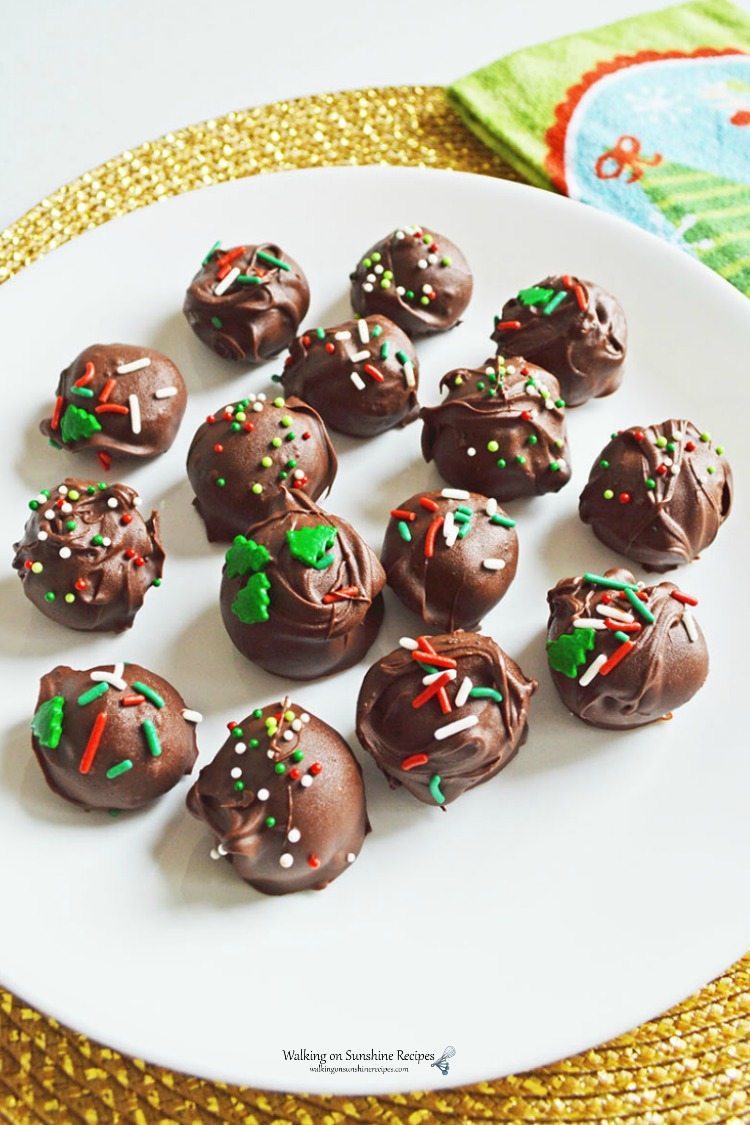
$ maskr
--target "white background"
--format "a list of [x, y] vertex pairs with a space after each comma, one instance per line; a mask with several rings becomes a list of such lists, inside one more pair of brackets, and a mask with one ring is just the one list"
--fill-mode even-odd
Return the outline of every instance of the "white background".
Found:
[[[2, 59], [0, 79], [0, 228], [4, 227], [58, 187], [116, 154], [168, 132], [236, 109], [304, 95], [374, 85], [447, 83], [515, 49], [665, 6], [653, 0], [524, 0], [432, 0], [428, 3], [381, 0], [376, 5], [359, 0], [215, 0], [130, 0], [116, 4], [106, 0], [37, 0], [34, 4], [0, 0]], [[750, 0], [735, 1], [750, 12]]]

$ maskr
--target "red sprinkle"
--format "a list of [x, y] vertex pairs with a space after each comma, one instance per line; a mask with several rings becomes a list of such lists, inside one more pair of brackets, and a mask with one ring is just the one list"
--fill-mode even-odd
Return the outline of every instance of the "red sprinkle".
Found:
[[105, 403], [95, 406], [95, 413], [109, 413], [128, 414], [129, 412], [128, 408], [125, 405]]
[[521, 418], [526, 421], [531, 421], [533, 418], [533, 412], [529, 410], [525, 410], [521, 412]]
[[407, 758], [401, 763], [401, 767], [404, 771], [408, 771], [419, 766], [426, 764], [429, 760], [427, 754], [416, 754]]
[[580, 309], [585, 311], [587, 304], [586, 297], [583, 288], [579, 285], [574, 285], [573, 290]]
[[217, 453], [222, 453], [224, 450], [224, 445], [218, 443], [214, 445], [214, 452]]
[[358, 587], [351, 586], [333, 591], [323, 596], [322, 600], [324, 604], [329, 604], [340, 601], [358, 597], [360, 592]]
[[145, 558], [141, 556], [138, 556], [135, 560], [135, 565], [139, 567], [141, 567], [146, 564], [145, 563]]
[[219, 269], [223, 269], [227, 265], [238, 258], [245, 252], [245, 246], [241, 246], [225, 253], [218, 259], [216, 264]]
[[633, 433], [634, 439], [638, 441], [642, 441], [644, 437], [643, 431], [637, 430]]
[[619, 622], [608, 618], [604, 620], [607, 628], [613, 631], [621, 631], [627, 633], [636, 633], [641, 631], [642, 627], [640, 623], [634, 622], [635, 623]]
[[443, 714], [447, 714], [452, 711], [452, 707], [444, 687], [442, 685], [437, 694], [438, 701], [440, 705]]
[[250, 432], [254, 431], [254, 424], [251, 422], [246, 422], [245, 421], [244, 426], [245, 431]]
[[211, 424], [215, 423], [216, 419], [217, 418], [213, 415], [209, 414], [206, 418], [206, 423]]
[[657, 467], [657, 473], [663, 476], [667, 473], [667, 466], [663, 464]]
[[83, 579], [78, 579], [75, 583], [75, 588], [81, 591], [86, 588], [86, 581]]
[[316, 854], [311, 854], [308, 858], [308, 865], [312, 868], [318, 868], [320, 865], [320, 859]]
[[391, 517], [402, 520], [414, 521], [416, 518], [416, 513], [401, 509], [393, 509], [390, 513]]
[[126, 525], [132, 522], [133, 517], [131, 513], [126, 513], [122, 515], [121, 523]]
[[84, 374], [74, 383], [74, 386], [79, 387], [85, 386], [93, 380], [95, 372], [95, 368], [93, 362], [87, 362], [85, 368]]
[[599, 670], [599, 675], [607, 675], [629, 652], [634, 646], [634, 642], [630, 641], [625, 641], [602, 666]]
[[422, 651], [436, 655], [436, 651], [427, 637], [421, 634], [417, 639], [419, 645]]
[[33, 564], [31, 559], [27, 559], [24, 563], [24, 568], [27, 569], [31, 569], [31, 568]]
[[136, 557], [136, 551], [132, 548], [128, 548], [125, 553], [127, 558], [131, 559]]
[[79, 772], [87, 775], [92, 765], [99, 746], [107, 719], [107, 712], [103, 711], [98, 714], [94, 722], [83, 756], [79, 765]]
[[378, 382], [384, 382], [384, 377], [380, 371], [371, 364], [368, 363], [363, 365], [363, 370]]
[[606, 605], [612, 601], [612, 594], [606, 592], [601, 598], [601, 602]]
[[138, 694], [125, 696], [121, 700], [121, 704], [124, 706], [134, 706], [145, 702], [145, 696]]
[[239, 724], [235, 721], [231, 721], [227, 723], [227, 729], [231, 731], [235, 729], [238, 725]]
[[691, 452], [695, 450], [696, 446], [693, 441], [688, 441], [685, 445], [685, 451]]
[[317, 776], [321, 773], [323, 766], [318, 762], [314, 762], [310, 767], [309, 771], [313, 776]]
[[631, 501], [631, 497], [629, 493], [624, 492], [619, 495], [619, 502], [623, 504], [627, 504]]
[[108, 471], [111, 466], [111, 455], [107, 451], [101, 450], [97, 452], [97, 457], [104, 470]]
[[302, 439], [304, 440], [308, 440], [312, 437], [310, 431], [304, 431], [302, 435]]
[[58, 428], [64, 400], [62, 396], [57, 396], [55, 403], [51, 420], [50, 427], [53, 431]]
[[[308, 335], [303, 335], [301, 339], [302, 344], [306, 347], [310, 345], [311, 340]], [[291, 356], [289, 358], [291, 361]]]
[[436, 695], [442, 690], [444, 691], [445, 686], [450, 680], [449, 672], [445, 672], [441, 676], [428, 686], [417, 696], [412, 701], [412, 708], [419, 709], [435, 695]]
[[439, 510], [438, 504], [435, 501], [428, 497], [420, 497], [420, 505], [424, 508], [431, 511], [436, 512]]
[[685, 594], [678, 590], [670, 591], [670, 596], [679, 602], [691, 606], [697, 606], [699, 603], [697, 599]]
[[294, 767], [290, 769], [289, 774], [290, 779], [294, 780], [298, 780], [301, 775], [301, 771], [298, 767]]
[[432, 558], [434, 554], [434, 549], [435, 539], [438, 531], [444, 522], [444, 517], [439, 516], [432, 521], [427, 531], [424, 547], [424, 554], [427, 559]]
[[509, 321], [501, 321], [496, 324], [496, 330], [516, 330], [522, 328], [521, 322], [517, 320], [513, 320]]
[[562, 280], [563, 286], [567, 289], [573, 288], [573, 283], [571, 275], [563, 275]]
[[434, 650], [430, 652], [425, 652], [418, 650], [413, 650], [411, 655], [414, 660], [418, 662], [434, 665], [440, 668], [457, 668], [457, 662], [451, 658], [437, 654]]
[[325, 346], [325, 350], [330, 354], [335, 353], [335, 346], [332, 342], [328, 342]]
[[115, 382], [114, 378], [109, 378], [105, 384], [99, 396], [99, 402], [107, 402], [115, 386]]

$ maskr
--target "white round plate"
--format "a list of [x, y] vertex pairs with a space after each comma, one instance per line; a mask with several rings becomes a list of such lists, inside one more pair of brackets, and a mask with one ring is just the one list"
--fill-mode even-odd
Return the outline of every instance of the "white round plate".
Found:
[[[687, 256], [626, 224], [559, 197], [502, 181], [453, 173], [375, 168], [306, 171], [247, 179], [182, 196], [96, 228], [25, 270], [0, 292], [0, 357], [5, 382], [2, 511], [8, 554], [27, 517], [29, 497], [70, 475], [101, 476], [96, 460], [52, 450], [36, 429], [52, 401], [58, 371], [89, 343], [123, 341], [157, 347], [178, 362], [192, 397], [173, 450], [151, 464], [119, 472], [163, 518], [168, 559], [163, 587], [150, 593], [130, 633], [92, 638], [53, 625], [30, 606], [10, 568], [0, 583], [4, 733], [0, 761], [0, 865], [6, 921], [0, 928], [0, 981], [40, 1009], [120, 1050], [197, 1075], [291, 1091], [373, 1093], [467, 1083], [537, 1066], [591, 1046], [658, 1014], [721, 972], [750, 946], [750, 898], [745, 892], [750, 851], [750, 759], [744, 741], [741, 671], [747, 649], [746, 506], [750, 306], [738, 293]], [[632, 340], [624, 385], [614, 396], [568, 412], [574, 478], [560, 494], [509, 505], [518, 522], [521, 564], [514, 585], [484, 626], [541, 686], [531, 705], [529, 742], [505, 771], [443, 812], [391, 791], [355, 740], [355, 701], [366, 664], [320, 683], [295, 686], [261, 672], [236, 654], [221, 625], [217, 599], [223, 549], [207, 543], [183, 470], [190, 438], [205, 414], [252, 391], [269, 391], [281, 361], [248, 370], [217, 359], [193, 335], [180, 314], [183, 291], [210, 245], [278, 239], [308, 272], [313, 294], [308, 326], [335, 324], [348, 317], [348, 274], [364, 251], [391, 228], [421, 222], [460, 244], [475, 271], [475, 295], [463, 323], [447, 335], [419, 342], [422, 402], [437, 402], [439, 377], [456, 365], [475, 366], [491, 355], [492, 318], [509, 295], [554, 271], [595, 279], [622, 300]], [[40, 675], [61, 661], [82, 668], [123, 659], [138, 661], [172, 681], [206, 718], [199, 729], [200, 763], [210, 760], [225, 737], [226, 723], [285, 693], [344, 733], [363, 763], [373, 830], [356, 865], [324, 892], [265, 898], [209, 857], [212, 838], [183, 808], [188, 779], [148, 810], [115, 818], [81, 812], [48, 792], [30, 749], [28, 729]], [[612, 430], [672, 416], [689, 417], [725, 444], [736, 474], [737, 508], [703, 559], [676, 572], [676, 582], [700, 599], [697, 615], [711, 646], [711, 672], [704, 690], [669, 721], [626, 734], [592, 730], [565, 712], [550, 682], [545, 657], [546, 591], [558, 578], [619, 563], [577, 519], [577, 499], [593, 461]], [[333, 436], [341, 455], [338, 479], [324, 505], [350, 520], [378, 551], [389, 510], [419, 488], [440, 487], [439, 477], [420, 459], [420, 423], [366, 442]], [[375, 660], [421, 626], [388, 594], [386, 623], [367, 660]], [[449, 1072], [397, 1053], [439, 1056], [447, 1045], [455, 1047]], [[290, 1053], [327, 1056], [324, 1070]], [[346, 1052], [392, 1055], [356, 1064]]]

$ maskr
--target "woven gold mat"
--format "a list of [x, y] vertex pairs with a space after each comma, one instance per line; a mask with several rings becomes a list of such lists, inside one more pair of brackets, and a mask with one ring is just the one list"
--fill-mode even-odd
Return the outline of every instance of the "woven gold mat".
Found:
[[[669, 1013], [597, 1049], [530, 1073], [454, 1090], [382, 1097], [302, 1096], [269, 1093], [190, 1078], [121, 1055], [67, 1029], [0, 988], [0, 1120], [15, 1125], [102, 1125], [110, 1122], [137, 1125], [288, 1125], [335, 1125], [346, 1122], [376, 1122], [380, 1125], [480, 1122], [605, 1123], [609, 1125], [675, 1125], [679, 1123], [750, 1122], [750, 954], [719, 979]], [[519, 179], [511, 169], [468, 134], [438, 88], [398, 87], [309, 97], [241, 111], [175, 132], [118, 156], [55, 192], [0, 234], [0, 284], [39, 257], [86, 230], [143, 206], [207, 185], [256, 174], [314, 166], [384, 164], [445, 168]], [[23, 925], [6, 903], [5, 924]]]

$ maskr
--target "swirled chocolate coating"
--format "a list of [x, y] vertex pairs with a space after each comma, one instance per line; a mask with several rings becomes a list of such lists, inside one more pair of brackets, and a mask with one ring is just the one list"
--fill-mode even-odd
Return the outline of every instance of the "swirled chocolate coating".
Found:
[[333, 328], [312, 330], [297, 338], [291, 346], [281, 380], [285, 390], [300, 397], [313, 406], [333, 429], [355, 436], [368, 437], [413, 421], [418, 415], [417, 385], [419, 365], [414, 347], [406, 334], [384, 316], [371, 316], [355, 321], [348, 321]]
[[422, 617], [430, 625], [447, 631], [476, 628], [481, 620], [504, 596], [516, 573], [518, 546], [515, 524], [493, 499], [463, 490], [447, 489], [442, 491], [417, 493], [391, 511], [381, 556], [388, 583], [405, 606]]
[[73, 452], [95, 450], [105, 469], [113, 456], [124, 458], [147, 458], [165, 452], [173, 443], [186, 407], [187, 395], [183, 377], [175, 365], [163, 354], [145, 347], [122, 344], [89, 346], [61, 373], [56, 392], [56, 399], [52, 415], [40, 422], [40, 430], [53, 442]]
[[322, 890], [356, 860], [369, 829], [361, 770], [347, 743], [333, 728], [286, 699], [254, 711], [234, 727], [213, 761], [202, 769], [186, 800], [190, 812], [207, 824], [218, 840], [211, 858], [226, 857], [240, 877], [264, 894], [279, 895], [307, 889]]
[[423, 226], [410, 226], [396, 229], [368, 250], [350, 276], [352, 308], [360, 315], [380, 314], [390, 319], [410, 336], [434, 334], [453, 327], [466, 309], [472, 294], [473, 280], [468, 264], [461, 251], [446, 238]]
[[[489, 637], [460, 632], [420, 639], [415, 650], [402, 647], [384, 657], [369, 669], [360, 692], [357, 716], [357, 736], [386, 777], [392, 789], [402, 785], [422, 803], [445, 805], [496, 775], [510, 761], [527, 738], [529, 701], [539, 684], [525, 677], [515, 662]], [[446, 676], [430, 684], [435, 667]]]
[[208, 417], [195, 434], [187, 457], [187, 472], [195, 494], [194, 505], [204, 522], [209, 541], [230, 541], [249, 526], [263, 519], [281, 484], [304, 491], [315, 500], [330, 487], [336, 475], [337, 459], [322, 419], [312, 407], [294, 397], [267, 400], [265, 395], [250, 394], [247, 398], [224, 407]]
[[549, 609], [547, 652], [552, 679], [565, 706], [587, 724], [608, 729], [634, 728], [671, 716], [671, 712], [690, 700], [703, 684], [708, 672], [708, 654], [703, 634], [691, 611], [698, 602], [667, 581], [644, 589], [626, 569], [612, 568], [602, 576], [588, 575], [562, 579], [548, 594]]
[[250, 527], [244, 536], [237, 536], [226, 557], [221, 588], [221, 608], [224, 624], [234, 644], [245, 657], [271, 672], [300, 680], [314, 679], [348, 668], [359, 660], [374, 641], [383, 619], [381, 592], [386, 576], [376, 556], [346, 521], [323, 510], [301, 491], [294, 493], [282, 486], [263, 521]]
[[631, 428], [614, 434], [595, 463], [579, 501], [579, 515], [601, 541], [652, 571], [663, 572], [696, 558], [713, 540], [732, 507], [733, 476], [722, 446], [687, 420], [670, 419], [658, 425]]
[[209, 252], [187, 290], [182, 311], [196, 335], [222, 358], [253, 363], [261, 362], [276, 355], [290, 344], [309, 307], [310, 294], [307, 280], [299, 265], [274, 242], [223, 249], [216, 246]]
[[188, 710], [181, 695], [165, 680], [137, 664], [105, 664], [83, 671], [60, 665], [42, 678], [36, 710], [32, 723], [32, 745], [49, 787], [60, 796], [86, 809], [136, 809], [162, 795], [174, 786], [183, 775], [190, 773], [197, 757], [195, 726], [201, 714]]
[[556, 377], [518, 356], [508, 359], [492, 358], [480, 369], [456, 369], [443, 376], [440, 386], [447, 394], [440, 406], [422, 409], [419, 416], [423, 419], [422, 451], [426, 461], [434, 460], [439, 472], [450, 484], [505, 501], [519, 497], [559, 491], [569, 480], [571, 473], [563, 404]]
[[145, 521], [137, 509], [140, 497], [127, 485], [69, 478], [54, 490], [43, 490], [29, 505], [33, 511], [26, 524], [23, 538], [13, 546], [16, 553], [12, 564], [19, 573], [25, 595], [47, 617], [70, 628], [87, 631], [118, 632], [130, 627], [143, 602], [145, 593], [152, 585], [160, 585], [164, 555], [159, 532], [159, 517], [156, 511]]
[[495, 318], [495, 328], [491, 338], [497, 345], [498, 354], [519, 354], [553, 373], [559, 381], [562, 396], [569, 407], [580, 405], [592, 397], [603, 397], [615, 392], [622, 379], [627, 343], [627, 325], [624, 313], [618, 301], [595, 283], [566, 275], [547, 277], [536, 285], [520, 291], [518, 295], [505, 303], [501, 316]]

